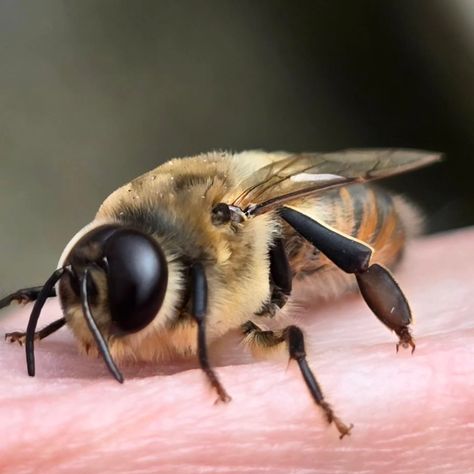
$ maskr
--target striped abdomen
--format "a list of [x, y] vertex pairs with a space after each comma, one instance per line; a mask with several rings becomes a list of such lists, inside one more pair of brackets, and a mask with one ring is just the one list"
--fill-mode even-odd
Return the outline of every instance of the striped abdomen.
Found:
[[[392, 269], [402, 255], [407, 236], [413, 232], [411, 221], [416, 221], [414, 211], [402, 199], [376, 187], [356, 184], [333, 190], [310, 202], [306, 201], [302, 211], [322, 221], [336, 230], [371, 245], [374, 249], [372, 261], [381, 263]], [[311, 285], [316, 278], [325, 280], [322, 285], [315, 285], [315, 292], [318, 288], [330, 286], [328, 296], [340, 294], [342, 290], [353, 286], [354, 278], [337, 269], [329, 260], [290, 228], [288, 226], [285, 230], [285, 243], [294, 277], [297, 281], [310, 276]]]

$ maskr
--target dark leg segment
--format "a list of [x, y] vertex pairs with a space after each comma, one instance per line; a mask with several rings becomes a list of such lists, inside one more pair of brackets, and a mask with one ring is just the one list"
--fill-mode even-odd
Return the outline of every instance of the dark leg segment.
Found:
[[[90, 283], [90, 267], [86, 267], [80, 281], [80, 295], [83, 314], [89, 329], [97, 345], [97, 349], [102, 356], [106, 365], [110, 372], [119, 383], [123, 383], [124, 379], [122, 374], [116, 365], [112, 357], [106, 340], [102, 334], [92, 314], [89, 299], [88, 290]], [[27, 347], [28, 349], [28, 339], [30, 337], [30, 325], [28, 326]]]
[[[55, 332], [64, 326], [66, 322], [65, 318], [63, 317], [51, 323], [35, 333], [35, 340], [41, 340], [47, 337], [51, 334]], [[5, 334], [5, 339], [11, 343], [18, 342], [21, 347], [26, 339], [26, 332], [13, 332]]]
[[292, 290], [292, 274], [282, 239], [276, 239], [269, 251], [270, 267], [270, 273], [271, 297], [269, 301], [264, 304], [260, 311], [255, 314], [259, 316], [268, 316], [272, 317], [276, 314], [277, 310], [282, 308], [285, 305]]
[[400, 340], [397, 346], [397, 352], [401, 344], [404, 347], [411, 346], [413, 352], [416, 347], [409, 331], [408, 326], [411, 322], [411, 311], [405, 296], [389, 271], [379, 264], [372, 264], [367, 271], [356, 275], [357, 281], [362, 295], [368, 305], [377, 317], [381, 321], [398, 335]]
[[346, 426], [334, 413], [330, 405], [325, 401], [320, 387], [316, 379], [307, 362], [304, 343], [304, 337], [301, 329], [295, 326], [289, 326], [285, 331], [286, 338], [291, 358], [297, 361], [305, 382], [315, 402], [323, 409], [328, 423], [334, 423], [340, 434], [341, 440], [345, 435], [349, 435], [353, 425]]
[[[0, 309], [10, 305], [11, 303], [15, 301], [21, 304], [25, 304], [36, 300], [43, 287], [38, 285], [37, 287], [33, 287], [21, 289], [7, 296], [0, 300]], [[48, 296], [48, 297], [52, 297], [56, 296], [56, 292], [54, 288], [53, 288]]]
[[283, 207], [280, 211], [281, 217], [287, 222], [299, 233], [329, 258], [333, 263], [346, 272], [355, 274], [360, 290], [365, 301], [380, 321], [399, 336], [398, 350], [399, 346], [406, 347], [411, 346], [413, 352], [415, 345], [408, 327], [412, 320], [411, 311], [405, 296], [393, 277], [386, 268], [378, 264], [369, 265], [372, 252], [371, 247], [325, 226], [311, 218], [291, 208]]
[[219, 381], [217, 376], [210, 366], [207, 353], [206, 334], [207, 295], [207, 282], [203, 266], [198, 262], [191, 267], [192, 287], [192, 315], [198, 326], [198, 356], [201, 368], [206, 375], [211, 385], [216, 391], [218, 395], [218, 400], [225, 402], [229, 402], [231, 398]]
[[257, 345], [262, 349], [269, 349], [286, 341], [290, 358], [297, 362], [304, 380], [315, 403], [320, 406], [324, 413], [328, 423], [334, 423], [340, 434], [341, 439], [346, 435], [350, 434], [353, 424], [348, 426], [337, 417], [331, 407], [325, 400], [320, 387], [316, 379], [307, 362], [304, 341], [304, 337], [301, 329], [295, 326], [289, 326], [280, 332], [264, 331], [252, 322], [250, 320], [242, 326], [243, 333], [247, 336], [249, 344]]
[[31, 312], [27, 327], [25, 344], [25, 348], [28, 374], [31, 376], [35, 376], [35, 366], [34, 343], [36, 328], [43, 306], [52, 293], [55, 285], [60, 279], [66, 270], [67, 268], [63, 267], [55, 270], [51, 276], [48, 279], [36, 297], [35, 303]]
[[276, 239], [273, 246], [270, 249], [269, 255], [270, 257], [270, 268], [271, 278], [275, 286], [277, 286], [283, 294], [290, 295], [292, 290], [292, 274], [282, 239]]
[[300, 234], [324, 254], [340, 268], [348, 273], [353, 273], [367, 270], [373, 251], [371, 247], [327, 227], [302, 213], [290, 208], [284, 207], [279, 212], [281, 217], [289, 224]]

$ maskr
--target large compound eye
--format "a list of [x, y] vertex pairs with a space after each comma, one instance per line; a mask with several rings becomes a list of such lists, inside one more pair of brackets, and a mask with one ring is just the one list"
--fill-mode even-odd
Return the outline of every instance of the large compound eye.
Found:
[[125, 332], [136, 332], [148, 325], [155, 317], [163, 302], [167, 287], [168, 277], [168, 271], [165, 257], [159, 245], [150, 237], [138, 231], [127, 229], [123, 229], [115, 232], [106, 242], [104, 248], [104, 256], [106, 263], [109, 305], [112, 319], [119, 329]]

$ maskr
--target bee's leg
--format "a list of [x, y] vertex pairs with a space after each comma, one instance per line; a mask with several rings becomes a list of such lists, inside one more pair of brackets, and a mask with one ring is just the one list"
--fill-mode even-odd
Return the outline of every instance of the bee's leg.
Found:
[[[63, 317], [49, 324], [40, 330], [35, 333], [35, 340], [40, 340], [45, 338], [51, 334], [55, 332], [61, 328], [65, 325], [66, 321], [64, 317]], [[11, 343], [18, 342], [21, 347], [26, 340], [26, 332], [12, 332], [5, 334], [5, 339]]]
[[412, 320], [411, 311], [405, 296], [392, 275], [386, 268], [379, 264], [369, 264], [373, 251], [371, 247], [359, 241], [325, 226], [313, 219], [291, 208], [283, 207], [280, 211], [280, 216], [294, 228], [300, 234], [317, 248], [342, 270], [346, 272], [355, 274], [362, 295], [368, 305], [380, 321], [397, 334], [399, 338], [398, 349], [400, 345], [404, 347], [411, 346], [413, 352], [415, 345], [408, 326]]
[[259, 311], [255, 314], [259, 316], [268, 316], [272, 317], [276, 314], [277, 310], [282, 308], [286, 303], [292, 291], [292, 274], [282, 239], [276, 239], [269, 251], [270, 269], [270, 275], [271, 295], [270, 300], [265, 303]]
[[[16, 291], [0, 300], [0, 309], [1, 309], [9, 305], [14, 301], [16, 301], [21, 304], [25, 304], [36, 300], [43, 287], [38, 285], [37, 287], [33, 287], [21, 289]], [[54, 287], [48, 297], [52, 297], [56, 296], [56, 292]]]
[[405, 348], [410, 346], [413, 352], [416, 346], [408, 327], [412, 320], [411, 311], [407, 299], [392, 275], [386, 268], [379, 264], [372, 264], [365, 272], [357, 273], [356, 277], [362, 296], [370, 308], [380, 321], [399, 336], [399, 341], [396, 346], [397, 353], [400, 345]]
[[207, 291], [207, 281], [203, 266], [199, 263], [195, 263], [191, 268], [192, 288], [192, 315], [198, 326], [198, 356], [201, 368], [205, 373], [211, 385], [216, 391], [219, 397], [218, 400], [225, 402], [229, 402], [231, 398], [227, 393], [209, 364], [207, 351], [206, 336]]
[[301, 329], [296, 326], [289, 326], [282, 331], [277, 332], [261, 330], [257, 325], [249, 321], [242, 326], [242, 330], [246, 337], [246, 341], [249, 345], [262, 350], [269, 349], [286, 342], [290, 358], [297, 362], [304, 380], [315, 403], [320, 406], [324, 413], [328, 423], [334, 423], [340, 434], [341, 439], [346, 435], [350, 434], [353, 424], [348, 426], [339, 419], [335, 414], [332, 408], [326, 401], [319, 385], [314, 375], [307, 362], [304, 341], [304, 337]]
[[[31, 287], [18, 290], [0, 300], [0, 309], [10, 305], [14, 300], [21, 304], [26, 304], [35, 301], [43, 288], [41, 285], [36, 287]], [[66, 323], [63, 317], [35, 333], [35, 339], [37, 340], [42, 339], [59, 329]], [[26, 332], [14, 332], [5, 334], [5, 339], [12, 343], [17, 341], [21, 346], [26, 341]], [[56, 296], [56, 292], [53, 287], [48, 297], [52, 297]]]

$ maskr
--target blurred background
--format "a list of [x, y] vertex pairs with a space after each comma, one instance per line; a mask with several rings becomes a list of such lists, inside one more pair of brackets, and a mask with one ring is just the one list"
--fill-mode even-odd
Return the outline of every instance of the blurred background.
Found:
[[172, 157], [189, 155], [214, 149], [239, 150], [257, 148], [269, 150], [320, 151], [352, 147], [412, 147], [443, 151], [448, 158], [440, 165], [388, 181], [387, 186], [410, 197], [425, 209], [430, 233], [474, 224], [474, 135], [474, 0], [411, 0], [339, 2], [323, 1], [182, 0], [174, 1], [32, 1], [1, 0], [0, 5], [0, 244], [0, 295], [22, 286], [42, 283], [54, 267], [64, 246], [76, 231], [92, 219], [100, 203], [113, 189]]

